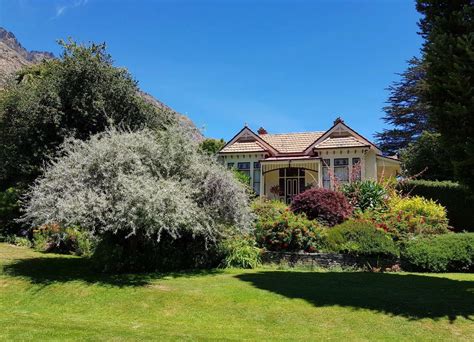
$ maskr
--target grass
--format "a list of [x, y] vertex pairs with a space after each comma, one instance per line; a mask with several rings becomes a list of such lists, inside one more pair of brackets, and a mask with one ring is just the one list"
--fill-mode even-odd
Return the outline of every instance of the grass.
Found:
[[267, 268], [250, 271], [237, 270], [112, 276], [95, 273], [85, 259], [75, 257], [36, 253], [26, 248], [0, 244], [0, 340], [61, 340], [65, 339], [98, 340], [285, 340], [348, 340], [352, 341], [373, 340], [471, 340], [474, 335], [474, 274], [443, 274], [437, 275], [340, 272], [316, 272]]

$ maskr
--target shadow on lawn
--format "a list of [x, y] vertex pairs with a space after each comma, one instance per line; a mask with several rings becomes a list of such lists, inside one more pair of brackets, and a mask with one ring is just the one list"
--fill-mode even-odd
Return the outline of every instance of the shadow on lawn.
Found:
[[412, 320], [427, 318], [438, 319], [447, 317], [452, 323], [458, 317], [463, 317], [470, 320], [474, 319], [474, 281], [459, 281], [430, 276], [391, 274], [387, 273], [335, 272], [322, 273], [269, 271], [235, 276], [240, 280], [251, 283], [254, 287], [276, 293], [289, 298], [298, 298], [303, 299], [316, 306], [340, 306], [358, 309], [367, 309], [396, 316], [402, 316]]
[[20, 259], [12, 263], [3, 266], [3, 272], [8, 275], [26, 278], [33, 284], [50, 285], [48, 284], [75, 281], [82, 281], [93, 284], [97, 284], [107, 286], [126, 287], [131, 286], [144, 286], [149, 284], [150, 282], [168, 277], [187, 277], [217, 273], [220, 271], [216, 270], [195, 270], [179, 272], [153, 273], [121, 274], [114, 274], [102, 273], [93, 268], [92, 263], [87, 258], [71, 257], [41, 257], [39, 258]]

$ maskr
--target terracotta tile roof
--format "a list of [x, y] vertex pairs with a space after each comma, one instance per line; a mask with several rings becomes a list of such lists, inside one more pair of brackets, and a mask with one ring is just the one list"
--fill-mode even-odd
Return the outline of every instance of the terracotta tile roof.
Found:
[[266, 163], [265, 162], [283, 161], [292, 160], [316, 160], [320, 158], [309, 156], [292, 156], [290, 157], [270, 157], [266, 158], [260, 162]]
[[262, 152], [266, 150], [261, 146], [261, 144], [255, 141], [249, 142], [240, 142], [238, 141], [228, 146], [226, 146], [219, 152], [222, 153], [227, 153], [248, 152]]
[[295, 133], [273, 134], [266, 134], [258, 136], [270, 145], [277, 150], [282, 153], [295, 153], [302, 152], [313, 142], [325, 133], [323, 132], [304, 132], [300, 133]]
[[360, 141], [354, 137], [350, 136], [351, 137], [338, 137], [332, 138], [330, 137], [326, 139], [320, 143], [315, 146], [317, 148], [333, 148], [358, 147], [367, 146], [368, 144], [364, 142]]

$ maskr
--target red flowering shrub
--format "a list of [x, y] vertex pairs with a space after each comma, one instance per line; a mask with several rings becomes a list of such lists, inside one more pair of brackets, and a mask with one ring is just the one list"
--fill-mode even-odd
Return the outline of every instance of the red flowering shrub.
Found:
[[309, 219], [315, 219], [326, 225], [331, 226], [341, 223], [351, 216], [353, 209], [347, 199], [342, 193], [322, 188], [312, 188], [294, 197], [291, 206], [292, 211], [296, 213], [305, 213]]

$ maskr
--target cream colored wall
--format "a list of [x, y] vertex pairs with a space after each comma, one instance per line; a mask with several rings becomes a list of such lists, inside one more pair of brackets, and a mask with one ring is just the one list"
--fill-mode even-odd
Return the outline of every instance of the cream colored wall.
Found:
[[264, 185], [265, 189], [264, 193], [265, 197], [269, 198], [270, 199], [278, 199], [278, 196], [275, 195], [270, 192], [270, 189], [274, 186], [279, 186], [279, 170], [275, 170], [273, 171], [268, 172], [263, 176], [265, 177], [265, 181]]
[[352, 158], [360, 158], [361, 162], [361, 178], [364, 179], [369, 176], [370, 177], [375, 177], [376, 173], [375, 153], [367, 148], [345, 148], [343, 149], [332, 149], [318, 150], [319, 156], [323, 159], [330, 159], [330, 166], [333, 171], [334, 169], [334, 159], [341, 158], [349, 158], [349, 170], [352, 170]]
[[377, 161], [377, 179], [380, 180], [392, 177], [396, 177], [401, 171], [401, 167], [399, 163], [398, 165], [393, 162], [383, 160], [382, 158], [378, 158]]
[[374, 150], [370, 150], [366, 153], [365, 158], [365, 177], [363, 177], [363, 179], [367, 179], [376, 180], [377, 178], [377, 170], [376, 153]]

